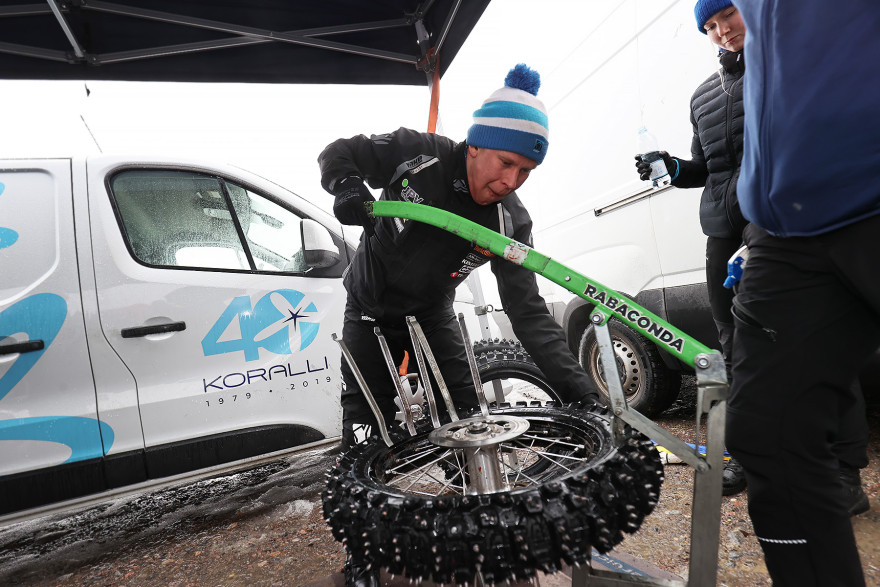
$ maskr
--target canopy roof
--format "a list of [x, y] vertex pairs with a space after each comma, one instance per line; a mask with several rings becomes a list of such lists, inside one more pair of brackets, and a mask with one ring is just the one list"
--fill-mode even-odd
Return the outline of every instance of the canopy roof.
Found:
[[199, 82], [318, 83], [425, 85], [427, 73], [433, 72], [433, 54], [439, 54], [440, 75], [447, 69], [490, 0], [43, 0], [3, 0], [0, 11], [0, 79], [66, 79]]

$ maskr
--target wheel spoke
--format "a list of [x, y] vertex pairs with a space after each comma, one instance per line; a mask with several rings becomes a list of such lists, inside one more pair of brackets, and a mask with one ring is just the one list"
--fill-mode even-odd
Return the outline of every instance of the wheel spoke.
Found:
[[516, 485], [519, 481], [519, 478], [522, 477], [528, 481], [534, 484], [538, 483], [537, 479], [530, 476], [525, 473], [523, 468], [521, 467], [515, 469], [513, 468], [502, 460], [502, 464], [516, 473], [516, 477], [511, 481], [508, 482], [512, 485]]
[[578, 449], [585, 448], [585, 444], [580, 444], [569, 442], [564, 442], [571, 437], [565, 437], [565, 439], [556, 438], [551, 440], [549, 437], [543, 436], [537, 436], [526, 433], [520, 436], [520, 438], [529, 438], [535, 440], [547, 442], [551, 442], [552, 445], [561, 444], [572, 448], [573, 449]]
[[[392, 467], [386, 470], [386, 475], [390, 475], [387, 482], [405, 492], [411, 492], [426, 495], [439, 495], [448, 489], [463, 494], [465, 490], [465, 479], [457, 452], [448, 449], [430, 460], [425, 459], [438, 449], [432, 446], [411, 455], [397, 463]], [[458, 470], [455, 474], [445, 479], [438, 478], [432, 471], [436, 469], [445, 472], [440, 463], [447, 463], [451, 465], [450, 456], [455, 459], [455, 466]], [[428, 492], [423, 488], [419, 490], [413, 488], [420, 484], [429, 486], [436, 484], [440, 488], [434, 493]], [[461, 488], [455, 482], [459, 477], [461, 481]], [[411, 481], [407, 486], [403, 481]]]
[[542, 450], [535, 449], [530, 447], [522, 447], [542, 456], [549, 460], [553, 460], [549, 457], [555, 457], [561, 459], [567, 459], [573, 461], [581, 462], [584, 460], [582, 457], [578, 457], [565, 454], [547, 452], [546, 448]]
[[[589, 460], [595, 452], [596, 439], [580, 434], [573, 437], [571, 428], [563, 428], [538, 420], [533, 420], [529, 431], [510, 441], [498, 445], [498, 457], [506, 482], [512, 487], [524, 487], [540, 484], [555, 477], [569, 473], [581, 463]], [[466, 494], [469, 480], [466, 458], [462, 449], [442, 448], [423, 441], [425, 444], [415, 443], [406, 451], [400, 451], [390, 460], [385, 468], [385, 482], [403, 492], [421, 495]]]
[[[540, 459], [544, 459], [552, 463], [561, 468], [565, 469], [566, 472], [570, 472], [571, 470], [560, 462], [556, 461], [551, 457], [551, 453], [536, 450], [530, 446], [523, 445], [521, 449], [534, 454]], [[559, 455], [553, 455], [556, 456], [561, 456]]]

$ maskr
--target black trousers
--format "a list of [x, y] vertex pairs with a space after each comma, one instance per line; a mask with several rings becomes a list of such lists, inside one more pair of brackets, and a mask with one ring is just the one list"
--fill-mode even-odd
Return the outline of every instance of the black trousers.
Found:
[[718, 333], [722, 353], [729, 373], [731, 368], [733, 336], [734, 327], [731, 307], [734, 294], [733, 289], [725, 288], [723, 284], [728, 275], [727, 263], [730, 258], [743, 244], [740, 238], [724, 238], [708, 236], [706, 244], [706, 266], [707, 286], [711, 311]]
[[863, 448], [867, 432], [862, 395], [853, 383], [861, 367], [880, 344], [880, 282], [875, 254], [880, 233], [880, 215], [815, 237], [778, 238], [753, 225], [743, 233], [751, 252], [734, 303], [733, 384], [728, 408], [726, 445], [746, 470], [750, 514], [775, 586], [855, 586], [865, 584], [839, 475], [840, 461], [859, 468], [868, 463]]
[[[388, 323], [369, 319], [350, 299], [346, 306], [343, 329], [343, 339], [377, 403], [388, 427], [392, 427], [397, 409], [394, 402], [397, 392], [373, 328], [379, 327], [387, 342], [396, 366], [402, 363], [405, 351], [409, 353], [411, 363], [410, 372], [415, 372], [417, 368], [408, 328], [403, 320]], [[459, 415], [479, 405], [458, 321], [450, 309], [416, 317], [424, 332]], [[369, 425], [376, 434], [376, 420], [349, 366], [343, 356], [342, 363], [343, 389], [341, 399], [343, 411], [343, 441], [350, 444], [355, 441], [353, 429], [359, 425]], [[447, 420], [445, 406], [432, 375], [432, 384], [441, 419]]]

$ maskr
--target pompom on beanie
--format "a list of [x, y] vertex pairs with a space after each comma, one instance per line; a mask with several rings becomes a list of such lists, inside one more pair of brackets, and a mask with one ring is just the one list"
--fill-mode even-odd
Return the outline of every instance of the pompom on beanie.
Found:
[[467, 133], [467, 143], [472, 146], [513, 152], [526, 157], [540, 164], [545, 157], [549, 143], [548, 139], [549, 133], [547, 112], [542, 102], [536, 97], [540, 84], [540, 74], [523, 64], [517, 64], [506, 76], [504, 86], [490, 95], [473, 115], [474, 122]]

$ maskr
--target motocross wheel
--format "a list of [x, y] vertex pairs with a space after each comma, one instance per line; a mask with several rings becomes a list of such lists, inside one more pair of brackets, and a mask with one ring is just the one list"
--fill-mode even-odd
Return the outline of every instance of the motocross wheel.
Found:
[[[681, 376], [679, 372], [666, 367], [660, 354], [660, 350], [646, 338], [618, 320], [613, 319], [608, 322], [615, 357], [623, 390], [629, 406], [649, 417], [657, 416], [672, 405], [677, 399], [681, 384]], [[610, 398], [603, 368], [600, 361], [598, 344], [595, 335], [594, 326], [590, 325], [583, 334], [580, 342], [578, 360], [593, 380], [604, 400], [610, 403]]]
[[471, 583], [479, 571], [487, 584], [532, 578], [537, 570], [552, 574], [563, 566], [589, 562], [592, 547], [606, 553], [623, 539], [623, 532], [634, 532], [656, 505], [664, 473], [654, 443], [626, 425], [619, 445], [612, 442], [611, 415], [606, 407], [503, 407], [493, 410], [493, 417], [513, 416], [526, 419], [530, 426], [523, 435], [503, 443], [499, 455], [512, 451], [520, 453], [524, 469], [529, 458], [549, 461], [537, 476], [516, 476], [508, 472], [509, 489], [483, 495], [468, 494], [465, 487], [448, 482], [448, 467], [464, 467], [463, 450], [437, 446], [427, 439], [431, 428], [423, 426], [414, 437], [395, 430], [391, 448], [375, 437], [343, 454], [328, 476], [328, 483], [322, 495], [324, 512], [335, 538], [345, 543], [353, 559], [417, 581], [432, 580], [436, 583]]
[[478, 356], [483, 353], [494, 351], [505, 351], [514, 348], [521, 350], [523, 353], [525, 351], [520, 342], [513, 339], [506, 339], [495, 338], [491, 339], [482, 339], [474, 342], [473, 347], [475, 355]]
[[489, 402], [499, 401], [494, 390], [500, 388], [503, 392], [503, 401], [513, 404], [521, 402], [538, 402], [545, 403], [549, 401], [563, 403], [561, 398], [529, 355], [519, 341], [494, 339], [494, 341], [478, 341], [474, 346], [478, 369], [484, 392]]

